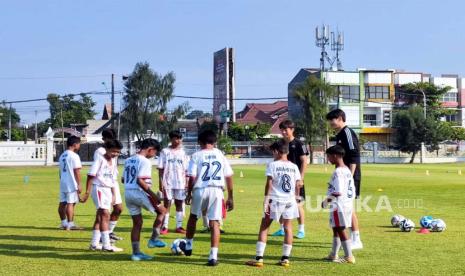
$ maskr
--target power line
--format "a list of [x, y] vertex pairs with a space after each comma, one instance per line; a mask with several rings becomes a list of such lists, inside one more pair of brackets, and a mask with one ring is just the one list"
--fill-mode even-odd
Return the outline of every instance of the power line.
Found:
[[62, 76], [48, 76], [30, 77], [22, 76], [4, 77], [0, 77], [0, 80], [38, 80], [57, 79], [63, 79], [82, 78], [89, 78], [106, 77], [111, 74], [97, 74], [93, 75], [82, 75]]

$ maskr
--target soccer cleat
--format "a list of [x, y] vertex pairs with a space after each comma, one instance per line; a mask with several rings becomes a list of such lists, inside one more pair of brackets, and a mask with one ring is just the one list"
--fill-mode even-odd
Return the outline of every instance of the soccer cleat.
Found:
[[108, 247], [102, 247], [102, 251], [107, 252], [121, 252], [124, 250], [121, 248], [119, 248], [115, 246], [112, 245]]
[[165, 235], [169, 233], [169, 232], [168, 228], [164, 227], [162, 227], [161, 231], [160, 229], [160, 234], [163, 235]]
[[131, 257], [132, 262], [133, 261], [140, 261], [149, 260], [153, 259], [153, 257], [149, 255], [147, 255], [141, 252], [140, 252], [136, 254], [133, 254]]
[[323, 259], [330, 262], [335, 262], [340, 258], [336, 255], [337, 256], [334, 256], [330, 254], [328, 256]]
[[66, 230], [70, 231], [71, 229], [71, 231], [78, 230], [84, 230], [84, 228], [82, 227], [80, 227], [76, 225], [69, 226], [69, 224], [66, 228]]
[[57, 228], [61, 230], [66, 230], [67, 226], [62, 224], [59, 224], [61, 225]]
[[279, 230], [272, 234], [271, 236], [284, 236], [285, 234], [283, 229], [279, 229]]
[[184, 228], [180, 227], [179, 227], [177, 228], [176, 228], [175, 232], [178, 233], [182, 234], [186, 234], [186, 230]]
[[278, 263], [278, 265], [285, 267], [289, 267], [290, 266], [290, 262], [289, 259], [281, 259]]
[[208, 227], [204, 227], [201, 231], [200, 229], [200, 233], [209, 233], [210, 232], [210, 228]]
[[215, 259], [212, 259], [208, 260], [208, 261], [206, 265], [209, 266], [216, 266], [218, 265], [218, 261]]
[[361, 241], [362, 240], [353, 241], [352, 239], [351, 248], [353, 250], [358, 250], [363, 249], [363, 245]]
[[157, 240], [149, 239], [148, 243], [148, 247], [151, 248], [156, 248], [154, 247], [161, 248], [166, 246], [166, 243], [158, 239]]
[[263, 262], [263, 258], [258, 259], [258, 261], [256, 258], [252, 259], [246, 262], [245, 264], [250, 266], [259, 267], [263, 267], [264, 263]]
[[89, 250], [94, 251], [98, 251], [102, 250], [102, 246], [101, 244], [93, 245], [92, 244], [89, 246]]
[[346, 257], [340, 258], [334, 262], [336, 262], [342, 264], [348, 263], [349, 264], [355, 264], [355, 257], [353, 256], [349, 257]]
[[110, 240], [116, 241], [123, 240], [123, 238], [118, 236], [113, 232], [112, 232], [109, 234]]
[[297, 235], [296, 236], [297, 239], [301, 239], [305, 238], [305, 232], [303, 231], [298, 231]]
[[220, 233], [221, 234], [225, 234], [226, 233], [222, 226], [219, 227]]

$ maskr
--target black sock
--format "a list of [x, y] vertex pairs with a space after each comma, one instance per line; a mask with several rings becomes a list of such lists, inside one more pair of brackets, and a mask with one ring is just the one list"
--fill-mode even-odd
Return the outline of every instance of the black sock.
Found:
[[289, 256], [282, 256], [281, 261], [286, 260], [290, 259], [289, 258]]
[[256, 259], [258, 261], [264, 258], [262, 257], [264, 256], [256, 256], [255, 260]]

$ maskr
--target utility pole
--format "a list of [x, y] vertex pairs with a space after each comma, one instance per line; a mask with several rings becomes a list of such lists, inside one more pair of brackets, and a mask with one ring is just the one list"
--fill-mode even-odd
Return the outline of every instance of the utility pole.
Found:
[[37, 145], [38, 141], [38, 133], [37, 118], [37, 113], [38, 113], [36, 109], [35, 111], [35, 137], [34, 135], [35, 139], [35, 142]]
[[111, 113], [110, 120], [112, 120], [111, 123], [112, 128], [114, 129], [114, 119], [113, 121], [115, 106], [115, 98], [114, 81], [114, 74], [111, 74]]
[[11, 130], [12, 125], [10, 124], [12, 124], [11, 119], [12, 121], [12, 105], [10, 102], [9, 114], [9, 118], [8, 129], [9, 127], [8, 134], [8, 141], [11, 141], [11, 134], [12, 128]]
[[63, 101], [62, 105], [60, 113], [61, 113], [61, 124], [62, 140], [62, 150], [63, 150], [62, 152], [66, 151], [65, 150], [64, 133], [64, 128], [63, 113], [64, 103]]

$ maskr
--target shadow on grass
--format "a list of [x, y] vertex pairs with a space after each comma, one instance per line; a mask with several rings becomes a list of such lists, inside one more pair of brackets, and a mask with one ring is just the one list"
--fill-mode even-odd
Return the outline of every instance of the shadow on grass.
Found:
[[4, 225], [0, 225], [0, 229], [18, 229], [35, 230], [51, 230], [64, 231], [60, 229], [57, 227], [59, 226], [55, 227], [45, 227], [39, 226], [41, 227], [35, 226], [26, 226], [28, 225], [20, 226]]
[[59, 237], [45, 236], [38, 236], [18, 235], [0, 235], [0, 240], [14, 240], [35, 241], [60, 241], [79, 242], [88, 241], [88, 239], [80, 238]]

